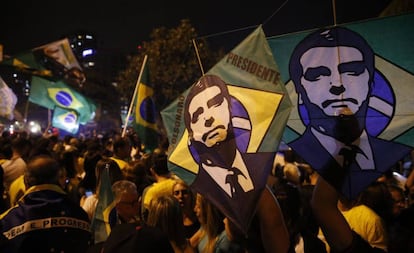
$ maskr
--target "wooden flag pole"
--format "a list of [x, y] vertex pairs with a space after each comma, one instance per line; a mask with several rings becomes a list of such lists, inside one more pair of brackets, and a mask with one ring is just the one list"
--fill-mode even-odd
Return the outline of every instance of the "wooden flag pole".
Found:
[[121, 136], [124, 137], [126, 133], [127, 125], [128, 127], [128, 120], [131, 114], [134, 103], [138, 90], [139, 85], [142, 77], [143, 71], [144, 71], [147, 59], [147, 55], [145, 55], [143, 61], [140, 72], [138, 77], [133, 95], [129, 108], [125, 121], [124, 127]]
[[193, 45], [195, 49], [196, 54], [198, 61], [202, 74], [202, 76], [204, 76], [204, 72], [203, 65], [202, 65], [198, 50], [197, 43], [196, 45], [195, 39], [192, 40], [193, 44]]

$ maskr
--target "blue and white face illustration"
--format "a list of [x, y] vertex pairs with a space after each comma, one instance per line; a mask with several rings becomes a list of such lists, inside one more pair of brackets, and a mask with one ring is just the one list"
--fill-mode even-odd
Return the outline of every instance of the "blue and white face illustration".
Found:
[[210, 86], [193, 97], [189, 105], [190, 123], [190, 127], [192, 131], [192, 136], [193, 140], [203, 143], [206, 147], [211, 147], [227, 138], [228, 129], [230, 121], [229, 101], [227, 99], [221, 92], [220, 88], [217, 86]]
[[[336, 116], [345, 109], [354, 113], [359, 110], [363, 102], [367, 100], [369, 91], [369, 82], [370, 78], [369, 73], [365, 66], [362, 53], [357, 48], [344, 46], [338, 47], [314, 47], [305, 52], [300, 59], [300, 63], [303, 68], [303, 75], [301, 78], [301, 83], [309, 99], [309, 101], [317, 106], [328, 116]], [[327, 55], [331, 57], [320, 57]]]

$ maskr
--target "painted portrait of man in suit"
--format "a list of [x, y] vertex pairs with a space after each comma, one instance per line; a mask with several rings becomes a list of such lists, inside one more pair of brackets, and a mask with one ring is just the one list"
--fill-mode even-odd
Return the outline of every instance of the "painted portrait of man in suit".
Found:
[[[227, 84], [216, 75], [204, 75], [190, 89], [184, 105], [184, 119], [188, 135], [188, 148], [200, 168], [192, 186], [196, 191], [214, 196], [213, 202], [219, 199], [226, 200], [219, 203], [232, 213], [231, 216], [247, 220], [252, 207], [247, 205], [236, 210], [230, 206], [235, 203], [254, 203], [253, 199], [257, 199], [263, 187], [257, 187], [268, 177], [259, 172], [272, 165], [275, 153], [267, 152], [249, 153], [244, 150], [239, 142], [248, 142], [250, 137], [251, 123], [247, 114], [234, 112], [244, 107], [229, 93]], [[236, 118], [235, 114], [243, 115]]]
[[[307, 129], [303, 134], [288, 144], [291, 148], [313, 167], [329, 182], [348, 197], [353, 198], [369, 184], [398, 162], [402, 157], [410, 152], [410, 147], [394, 142], [378, 138], [379, 133], [388, 124], [390, 116], [383, 114], [380, 107], [372, 107], [373, 102], [387, 106], [391, 111], [394, 105], [393, 92], [385, 77], [375, 68], [375, 55], [373, 50], [363, 37], [349, 29], [341, 27], [335, 27], [327, 29], [322, 29], [308, 35], [296, 46], [291, 56], [289, 64], [289, 73], [298, 95], [298, 108], [301, 119]], [[374, 88], [378, 91], [382, 88], [383, 92], [374, 92]]]
[[[235, 139], [231, 122], [231, 106], [230, 95], [226, 85], [218, 76], [204, 76], [191, 90], [187, 98], [185, 120], [189, 134], [190, 146], [198, 152], [200, 165], [227, 194], [230, 198], [234, 196], [237, 187], [244, 192], [250, 192], [254, 187], [250, 174], [241, 156], [240, 152], [237, 148]], [[236, 180], [229, 179], [234, 176]]]

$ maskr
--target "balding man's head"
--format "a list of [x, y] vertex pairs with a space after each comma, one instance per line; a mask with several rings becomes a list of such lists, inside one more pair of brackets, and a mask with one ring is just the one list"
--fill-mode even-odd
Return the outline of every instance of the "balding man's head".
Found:
[[45, 156], [41, 155], [42, 156], [37, 156], [32, 159], [28, 162], [24, 177], [26, 186], [29, 187], [36, 185], [45, 184], [59, 184], [59, 178], [61, 169], [57, 161], [49, 156]]

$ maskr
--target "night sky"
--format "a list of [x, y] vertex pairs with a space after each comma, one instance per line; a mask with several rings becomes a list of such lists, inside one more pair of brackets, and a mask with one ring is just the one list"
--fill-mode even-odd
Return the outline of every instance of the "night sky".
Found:
[[[326, 26], [334, 24], [332, 1], [326, 0], [256, 0], [252, 1], [214, 0], [203, 1], [139, 0], [118, 0], [114, 1], [100, 0], [73, 0], [69, 1], [47, 0], [25, 1], [3, 0], [0, 18], [0, 42], [3, 46], [4, 54], [12, 55], [59, 39], [79, 31], [85, 31], [94, 34], [98, 40], [98, 47], [123, 52], [133, 51], [142, 41], [148, 40], [150, 32], [155, 28], [162, 26], [169, 28], [176, 27], [181, 19], [187, 18], [197, 30], [199, 36], [208, 36], [209, 40], [214, 44], [226, 43], [232, 47], [231, 43], [237, 43], [253, 29], [248, 30], [244, 29], [261, 24], [267, 36], [273, 36]], [[336, 5], [336, 24], [347, 23], [376, 17], [390, 0], [337, 0]]]

